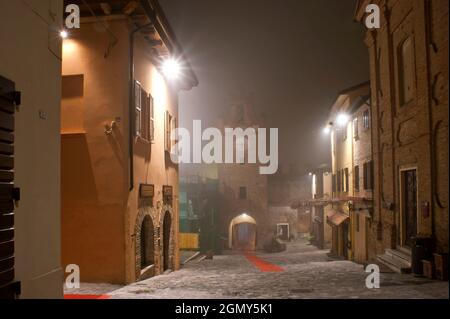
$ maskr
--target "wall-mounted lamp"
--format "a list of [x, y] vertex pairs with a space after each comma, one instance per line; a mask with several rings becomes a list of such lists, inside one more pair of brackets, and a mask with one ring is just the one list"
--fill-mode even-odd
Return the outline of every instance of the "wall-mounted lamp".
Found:
[[349, 121], [349, 117], [348, 115], [344, 113], [340, 113], [337, 117], [336, 120], [339, 126], [343, 126], [342, 127], [346, 125]]
[[170, 58], [165, 60], [164, 60], [162, 64], [162, 71], [165, 76], [170, 79], [174, 79], [178, 78], [181, 72], [181, 66], [179, 62], [175, 59], [174, 58]]
[[68, 38], [68, 32], [66, 30], [62, 30], [61, 32], [60, 30], [60, 36], [63, 40], [64, 39]]

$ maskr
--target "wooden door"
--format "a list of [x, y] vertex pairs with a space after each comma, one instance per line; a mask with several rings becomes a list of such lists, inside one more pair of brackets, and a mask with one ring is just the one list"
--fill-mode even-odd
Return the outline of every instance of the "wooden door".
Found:
[[17, 297], [20, 293], [20, 283], [15, 281], [14, 265], [15, 261], [14, 256], [14, 201], [18, 201], [20, 196], [19, 189], [14, 187], [14, 120], [15, 106], [20, 104], [20, 94], [15, 91], [15, 84], [11, 81], [0, 76], [0, 299], [12, 299]]
[[414, 168], [413, 170], [406, 170], [402, 172], [402, 203], [401, 207], [402, 231], [402, 244], [407, 247], [412, 248], [413, 243], [413, 239], [417, 234], [417, 172]]

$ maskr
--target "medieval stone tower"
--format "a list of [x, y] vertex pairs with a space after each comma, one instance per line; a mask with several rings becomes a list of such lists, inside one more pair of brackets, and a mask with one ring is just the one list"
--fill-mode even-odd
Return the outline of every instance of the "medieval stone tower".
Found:
[[[220, 229], [223, 239], [227, 238], [226, 244], [229, 248], [243, 250], [254, 250], [258, 248], [262, 248], [273, 233], [268, 226], [268, 194], [267, 175], [259, 174], [259, 164], [249, 164], [247, 160], [248, 149], [247, 138], [243, 140], [245, 144], [246, 156], [245, 163], [224, 164], [218, 165], [219, 190], [221, 195], [220, 216]], [[240, 128], [245, 129], [263, 127], [263, 120], [255, 114], [253, 96], [247, 95], [233, 98], [222, 120], [221, 127], [223, 133], [226, 128]]]

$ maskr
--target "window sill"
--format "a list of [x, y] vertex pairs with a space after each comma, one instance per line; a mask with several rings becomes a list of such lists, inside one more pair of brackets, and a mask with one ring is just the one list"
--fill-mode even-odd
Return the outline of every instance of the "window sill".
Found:
[[64, 136], [71, 136], [82, 135], [86, 135], [86, 132], [84, 131], [74, 131], [72, 132], [61, 132], [61, 135]]
[[135, 138], [135, 142], [138, 143], [146, 144], [147, 145], [151, 145], [155, 143], [151, 141], [150, 141], [139, 136], [136, 136]]

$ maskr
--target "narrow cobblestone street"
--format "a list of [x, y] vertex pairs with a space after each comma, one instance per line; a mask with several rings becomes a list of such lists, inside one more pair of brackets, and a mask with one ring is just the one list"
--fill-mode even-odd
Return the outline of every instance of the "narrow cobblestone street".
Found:
[[181, 270], [130, 285], [114, 291], [108, 292], [104, 290], [108, 286], [81, 285], [90, 289], [84, 289], [84, 293], [97, 293], [106, 294], [112, 299], [133, 298], [144, 299], [148, 298], [189, 299], [206, 298], [210, 299], [261, 298], [289, 299], [312, 298], [385, 298], [389, 299], [412, 298], [448, 298], [448, 283], [419, 278], [409, 275], [402, 275], [394, 273], [381, 273], [381, 289], [366, 289], [365, 284], [365, 279], [367, 275], [364, 271], [363, 266], [349, 261], [339, 261], [329, 258], [326, 250], [318, 250], [314, 247], [309, 245], [304, 239], [288, 245], [288, 250], [282, 253], [269, 254], [257, 253], [258, 259], [281, 268], [279, 272], [263, 272], [245, 256], [240, 254], [230, 254], [219, 256], [215, 256], [213, 260], [193, 261], [185, 265]]

